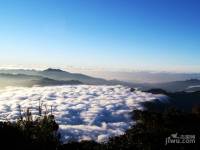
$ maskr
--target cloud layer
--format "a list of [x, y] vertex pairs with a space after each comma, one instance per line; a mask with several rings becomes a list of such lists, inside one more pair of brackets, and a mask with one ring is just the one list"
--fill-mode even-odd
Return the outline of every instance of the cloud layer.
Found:
[[50, 109], [51, 105], [53, 109], [53, 114], [55, 115], [57, 123], [60, 125], [60, 131], [64, 142], [71, 140], [75, 140], [79, 141], [84, 140], [94, 140], [100, 142], [106, 141], [109, 137], [113, 136], [117, 136], [123, 134], [134, 123], [131, 119], [130, 112], [134, 109], [142, 109], [140, 102], [151, 101], [155, 99], [162, 99], [162, 95], [154, 95], [149, 93], [145, 93], [140, 91], [130, 92], [129, 88], [122, 86], [100, 86], [82, 85], [76, 86], [65, 86], [43, 87], [21, 88], [17, 88], [11, 87], [0, 91], [0, 120], [6, 119], [14, 121], [18, 118], [19, 112], [19, 105], [24, 109], [29, 107], [34, 115], [38, 115], [38, 110], [39, 100]]

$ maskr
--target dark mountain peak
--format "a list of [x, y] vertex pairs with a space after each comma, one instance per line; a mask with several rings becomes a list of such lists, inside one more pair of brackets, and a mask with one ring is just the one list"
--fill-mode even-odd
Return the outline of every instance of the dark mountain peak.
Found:
[[60, 69], [49, 68], [43, 71], [44, 72], [66, 72]]

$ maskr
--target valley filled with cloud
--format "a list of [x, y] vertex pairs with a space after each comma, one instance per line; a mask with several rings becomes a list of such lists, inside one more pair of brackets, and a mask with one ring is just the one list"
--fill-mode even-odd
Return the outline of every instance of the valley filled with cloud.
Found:
[[24, 112], [28, 107], [33, 115], [34, 116], [38, 116], [39, 102], [43, 105], [43, 114], [45, 110], [48, 113], [52, 112], [55, 117], [57, 123], [59, 124], [62, 141], [65, 142], [73, 140], [77, 141], [86, 140], [94, 140], [98, 142], [102, 142], [106, 141], [109, 137], [121, 135], [128, 129], [129, 129], [134, 122], [131, 118], [131, 112], [135, 109], [143, 109], [140, 103], [148, 101], [152, 101], [156, 99], [163, 101], [166, 97], [162, 95], [155, 95], [148, 93], [137, 91], [131, 92], [130, 88], [118, 85], [116, 86], [104, 86], [82, 85], [68, 85], [66, 86], [58, 86], [36, 87], [27, 88], [17, 87], [7, 87], [6, 89], [0, 90], [0, 120], [3, 121], [7, 120], [12, 121], [16, 121], [19, 117], [19, 105]]

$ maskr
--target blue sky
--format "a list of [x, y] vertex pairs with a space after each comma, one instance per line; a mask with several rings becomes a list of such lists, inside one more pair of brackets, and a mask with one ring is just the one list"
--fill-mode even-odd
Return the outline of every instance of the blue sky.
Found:
[[191, 72], [200, 72], [200, 2], [196, 0], [104, 0], [13, 0], [0, 0], [0, 66], [16, 65], [33, 66], [47, 66], [64, 67], [69, 66], [86, 68], [88, 67], [93, 68], [114, 69], [121, 70], [125, 69], [132, 70], [178, 71]]

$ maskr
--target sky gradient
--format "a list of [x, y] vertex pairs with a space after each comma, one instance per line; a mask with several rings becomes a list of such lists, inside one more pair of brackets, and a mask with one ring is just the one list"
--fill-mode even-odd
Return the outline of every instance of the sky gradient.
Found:
[[101, 69], [132, 70], [178, 71], [185, 72], [200, 72], [200, 2], [196, 0], [105, 0], [14, 0], [0, 0], [0, 66], [36, 66], [69, 67]]

